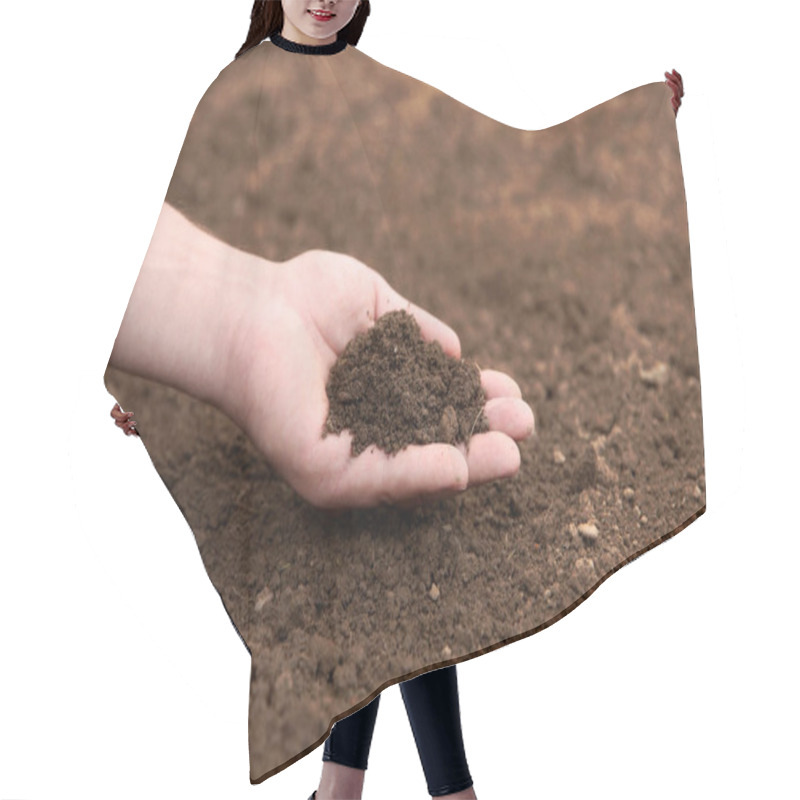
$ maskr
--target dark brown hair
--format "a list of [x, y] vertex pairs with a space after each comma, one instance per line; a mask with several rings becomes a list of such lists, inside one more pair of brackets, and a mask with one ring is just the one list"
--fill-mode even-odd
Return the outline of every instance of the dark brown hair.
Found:
[[[251, 25], [246, 39], [234, 58], [237, 58], [247, 51], [275, 33], [280, 33], [283, 27], [283, 10], [280, 0], [255, 0], [251, 13]], [[337, 40], [344, 39], [351, 45], [356, 45], [360, 37], [370, 11], [370, 5], [369, 0], [361, 0], [351, 21], [337, 33]]]

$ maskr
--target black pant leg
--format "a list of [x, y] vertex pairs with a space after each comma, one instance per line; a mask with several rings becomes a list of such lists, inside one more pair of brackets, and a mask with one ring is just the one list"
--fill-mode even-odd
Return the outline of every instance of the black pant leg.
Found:
[[372, 702], [353, 714], [335, 723], [329, 736], [325, 743], [323, 753], [323, 761], [329, 761], [362, 770], [366, 770], [378, 709], [380, 694]]
[[432, 671], [400, 684], [401, 690], [425, 775], [430, 795], [435, 797], [467, 789], [473, 785], [466, 758], [462, 735], [456, 671], [455, 665], [447, 668]]

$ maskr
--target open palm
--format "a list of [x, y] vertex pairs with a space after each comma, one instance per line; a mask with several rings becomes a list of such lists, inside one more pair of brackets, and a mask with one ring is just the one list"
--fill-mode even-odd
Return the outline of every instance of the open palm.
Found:
[[528, 436], [534, 428], [533, 414], [511, 377], [488, 369], [481, 372], [490, 431], [473, 436], [468, 447], [443, 444], [413, 445], [391, 456], [372, 446], [353, 458], [350, 432], [322, 437], [328, 413], [326, 383], [330, 369], [351, 339], [371, 326], [377, 318], [390, 311], [403, 309], [414, 315], [426, 340], [437, 340], [449, 356], [461, 357], [458, 336], [444, 323], [396, 293], [380, 275], [353, 257], [328, 251], [311, 250], [278, 265], [268, 297], [256, 298], [240, 337], [242, 387], [245, 399], [242, 424], [257, 446], [297, 492], [317, 506], [331, 508], [372, 506], [384, 503], [401, 504], [462, 491], [469, 486], [511, 476], [519, 470], [520, 456], [516, 442]]

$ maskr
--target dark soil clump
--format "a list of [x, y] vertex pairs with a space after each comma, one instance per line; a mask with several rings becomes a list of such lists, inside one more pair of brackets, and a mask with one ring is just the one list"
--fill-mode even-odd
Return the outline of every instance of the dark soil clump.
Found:
[[372, 328], [352, 339], [330, 371], [327, 388], [330, 407], [325, 433], [337, 434], [347, 429], [353, 434], [352, 451], [354, 457], [373, 444], [391, 455], [411, 444], [467, 443], [472, 435], [489, 430], [483, 409], [486, 399], [480, 381], [480, 371], [475, 363], [446, 356], [439, 342], [425, 342], [416, 319], [405, 311], [394, 311], [381, 316]]

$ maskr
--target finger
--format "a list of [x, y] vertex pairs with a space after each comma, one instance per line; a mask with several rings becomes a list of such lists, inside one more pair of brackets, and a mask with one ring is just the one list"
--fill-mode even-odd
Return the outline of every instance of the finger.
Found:
[[461, 347], [459, 338], [455, 331], [432, 314], [410, 302], [406, 309], [417, 321], [420, 327], [423, 338], [427, 341], [438, 341], [447, 355], [457, 359], [461, 359]]
[[427, 341], [438, 341], [446, 354], [454, 358], [461, 358], [460, 340], [455, 331], [431, 313], [412, 303], [397, 292], [382, 278], [376, 273], [378, 284], [376, 288], [376, 304], [375, 315], [376, 319], [391, 311], [404, 310], [413, 316], [419, 324], [423, 338]]
[[134, 424], [136, 423], [131, 421], [135, 413], [131, 412], [122, 412], [117, 404], [114, 409], [112, 409], [111, 415], [114, 419], [117, 426], [123, 428], [129, 424]]
[[487, 402], [484, 411], [488, 419], [490, 430], [502, 432], [516, 441], [520, 441], [528, 437], [533, 433], [535, 425], [533, 412], [529, 405], [519, 398], [495, 398]]
[[467, 463], [469, 471], [469, 485], [472, 486], [513, 476], [518, 472], [521, 461], [519, 449], [513, 439], [498, 431], [491, 431], [487, 433], [477, 434], [471, 438], [467, 455]]
[[481, 384], [487, 399], [491, 399], [499, 397], [512, 397], [521, 398], [522, 394], [519, 385], [510, 376], [505, 373], [494, 370], [481, 370]]
[[337, 505], [347, 505], [351, 507], [368, 507], [383, 504], [400, 504], [422, 497], [463, 491], [467, 487], [469, 476], [467, 462], [462, 454], [453, 446], [441, 444], [411, 446], [390, 457], [378, 448], [370, 448], [351, 460], [337, 487], [337, 497], [333, 499]]

